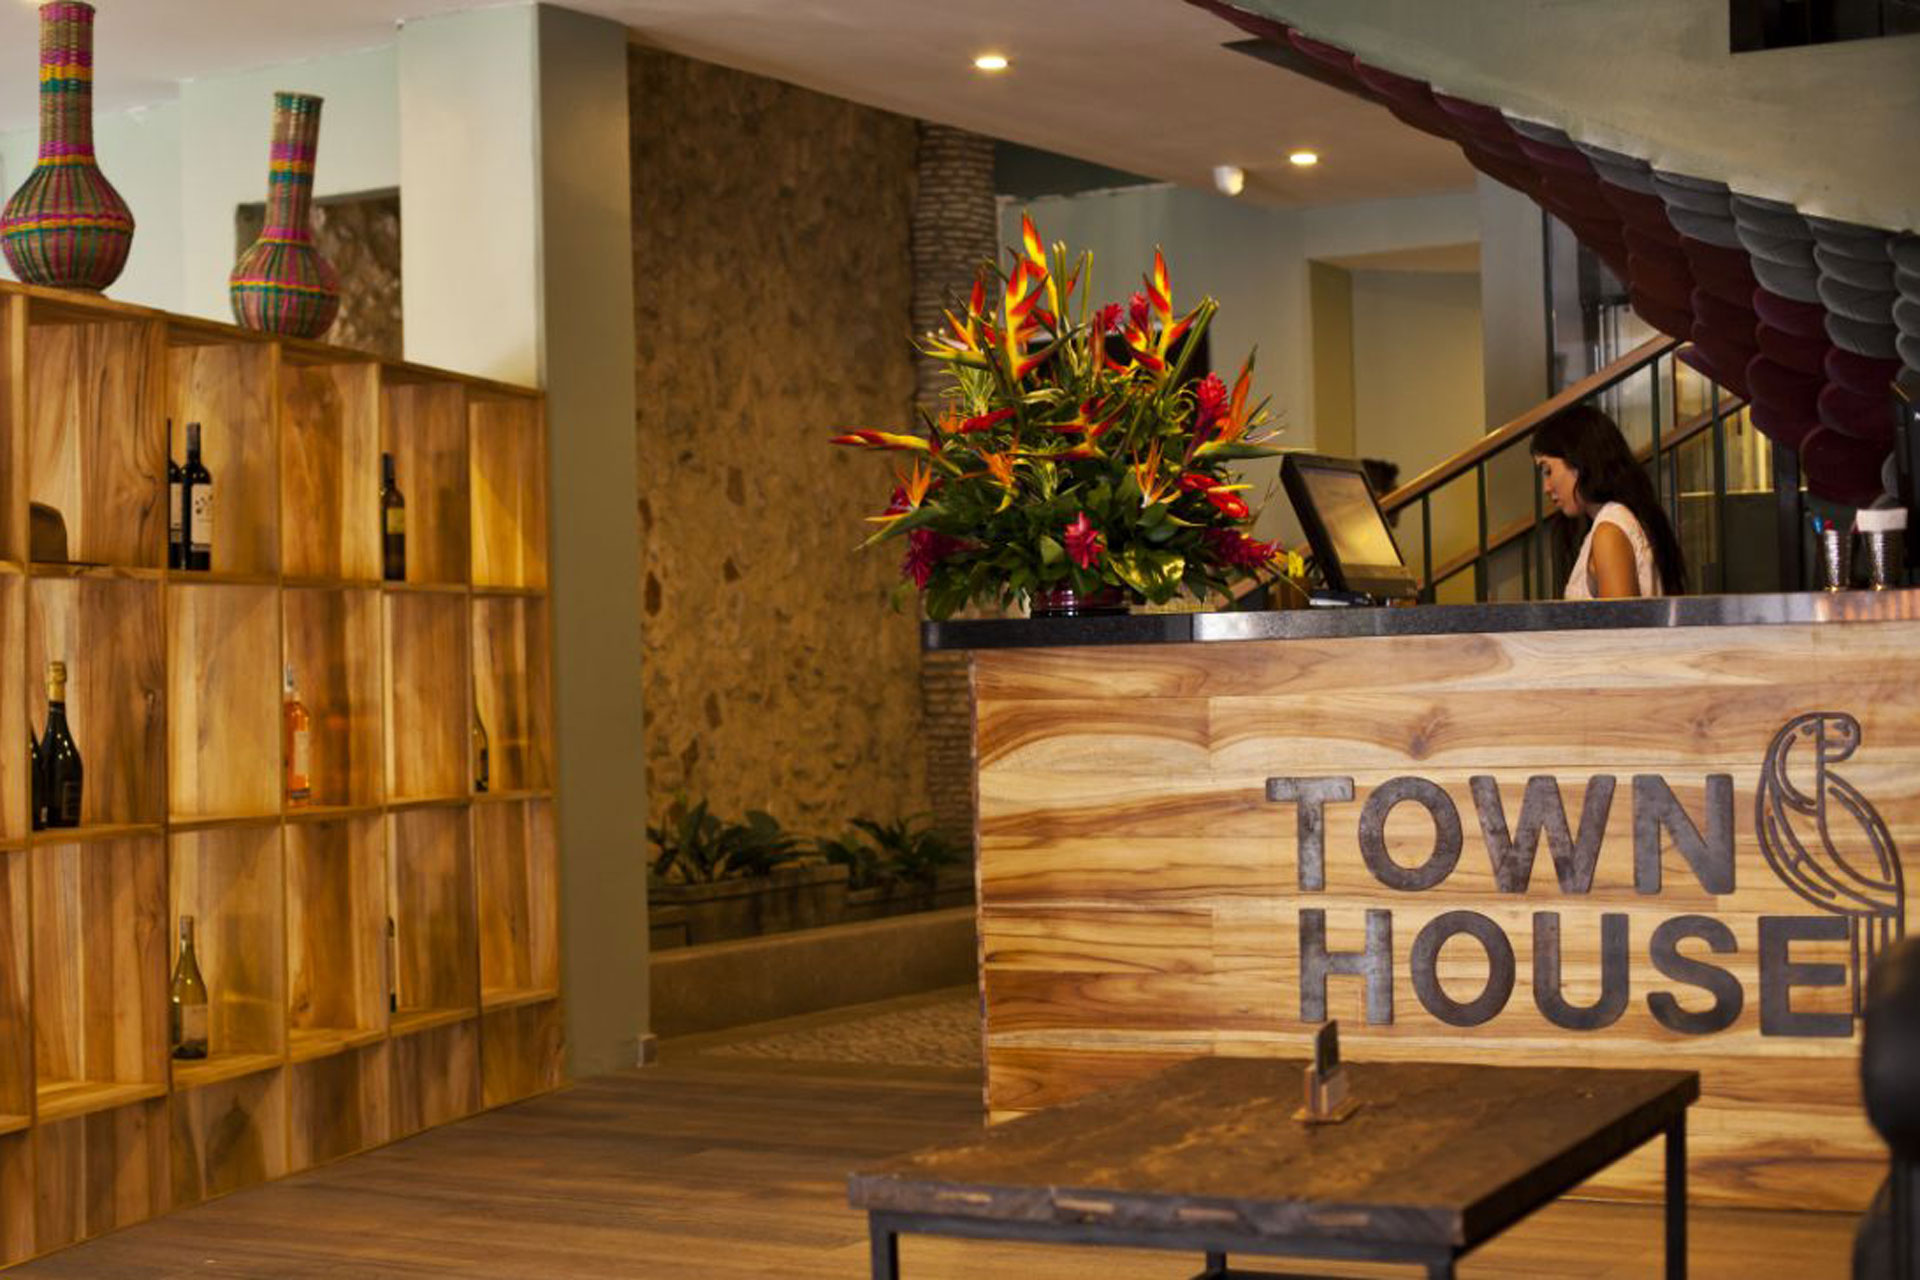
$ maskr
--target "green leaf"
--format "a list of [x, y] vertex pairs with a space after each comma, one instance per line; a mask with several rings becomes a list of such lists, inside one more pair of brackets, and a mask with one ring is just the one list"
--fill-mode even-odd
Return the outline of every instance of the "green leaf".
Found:
[[1066, 559], [1066, 553], [1060, 542], [1047, 535], [1042, 535], [1037, 540], [1036, 544], [1040, 554], [1041, 564], [1049, 566], [1057, 564]]

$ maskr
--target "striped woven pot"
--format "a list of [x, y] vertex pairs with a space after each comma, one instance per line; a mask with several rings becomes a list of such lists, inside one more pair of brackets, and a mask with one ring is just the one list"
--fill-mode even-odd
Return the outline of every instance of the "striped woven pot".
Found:
[[276, 92], [266, 222], [260, 237], [241, 254], [230, 276], [230, 295], [236, 320], [247, 328], [305, 338], [319, 338], [330, 328], [339, 310], [340, 292], [336, 275], [314, 245], [310, 224], [313, 177], [322, 99], [312, 95]]
[[97, 167], [93, 150], [91, 89], [93, 8], [80, 0], [56, 0], [41, 6], [40, 133], [38, 164], [0, 213], [0, 247], [16, 277], [30, 284], [99, 291], [121, 275], [136, 226], [128, 207]]

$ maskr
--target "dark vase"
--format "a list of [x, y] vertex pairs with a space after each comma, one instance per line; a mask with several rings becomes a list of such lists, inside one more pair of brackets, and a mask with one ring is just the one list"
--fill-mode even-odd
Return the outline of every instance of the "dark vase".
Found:
[[1029, 615], [1034, 618], [1123, 615], [1129, 613], [1129, 602], [1123, 589], [1116, 586], [1103, 586], [1091, 592], [1083, 593], [1072, 586], [1064, 585], [1036, 590], [1029, 596]]
[[0, 244], [17, 278], [31, 284], [98, 291], [113, 283], [126, 263], [135, 224], [126, 204], [98, 168], [94, 157], [92, 123], [92, 36], [94, 9], [80, 0], [55, 0], [40, 7], [39, 162], [0, 213]]
[[239, 258], [230, 277], [230, 294], [235, 317], [245, 328], [303, 338], [320, 338], [331, 326], [341, 305], [337, 275], [315, 247], [310, 222], [312, 194], [322, 98], [280, 91], [275, 98], [266, 220], [260, 237]]

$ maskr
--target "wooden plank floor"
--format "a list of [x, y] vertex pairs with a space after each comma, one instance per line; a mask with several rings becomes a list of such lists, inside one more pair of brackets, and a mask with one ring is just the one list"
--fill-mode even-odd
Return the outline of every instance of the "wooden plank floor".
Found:
[[[963, 1135], [981, 1123], [978, 1076], [952, 1068], [803, 1063], [714, 1056], [709, 1038], [671, 1047], [654, 1068], [591, 1081], [303, 1175], [163, 1218], [25, 1265], [8, 1274], [34, 1280], [176, 1280], [181, 1277], [431, 1277], [852, 1278], [866, 1275], [866, 1225], [845, 1203], [845, 1174], [892, 1154]], [[1642, 1280], [1659, 1275], [1661, 1221], [1656, 1210], [1564, 1201], [1537, 1215], [1469, 1260], [1460, 1272], [1469, 1279], [1566, 1277], [1581, 1280]], [[1696, 1280], [1844, 1280], [1854, 1222], [1845, 1216], [1701, 1210], [1692, 1215]], [[908, 1238], [902, 1251], [905, 1280], [1184, 1280], [1199, 1269], [1199, 1259], [1176, 1255]], [[1412, 1276], [1410, 1269], [1353, 1267], [1342, 1275]]]

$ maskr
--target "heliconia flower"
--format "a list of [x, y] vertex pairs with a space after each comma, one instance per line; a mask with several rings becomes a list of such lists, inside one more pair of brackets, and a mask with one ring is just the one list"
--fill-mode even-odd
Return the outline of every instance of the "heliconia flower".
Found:
[[1064, 534], [1066, 549], [1077, 566], [1083, 569], [1090, 569], [1096, 564], [1105, 548], [1104, 536], [1093, 527], [1086, 513], [1082, 511], [1074, 522], [1066, 527]]
[[1148, 327], [1151, 313], [1149, 300], [1144, 292], [1134, 292], [1129, 299], [1128, 313], [1131, 326], [1144, 334]]
[[1017, 408], [1007, 407], [967, 418], [959, 422], [957, 432], [961, 434], [975, 433], [988, 430], [999, 423], [1017, 415]]
[[897, 450], [910, 450], [922, 452], [931, 452], [931, 445], [927, 439], [917, 436], [891, 433], [868, 429], [861, 429], [833, 437], [831, 442], [836, 444]]
[[1225, 384], [1216, 373], [1209, 373], [1195, 388], [1196, 415], [1195, 426], [1196, 431], [1203, 431], [1213, 425], [1227, 410], [1229, 394]]
[[1046, 259], [1043, 243], [1034, 223], [1029, 215], [1022, 214], [1022, 245], [1027, 260], [1044, 271]]
[[1172, 324], [1172, 288], [1163, 253], [1156, 246], [1152, 274], [1144, 279], [1147, 289], [1147, 295], [1156, 317], [1163, 327]]
[[1029, 322], [1048, 277], [1045, 268], [1021, 259], [1008, 280], [1002, 306], [1003, 331], [1001, 338], [1009, 372], [1015, 380], [1022, 378], [1052, 354], [1052, 346], [1038, 349], [1027, 349], [1027, 341], [1039, 330]]
[[1203, 492], [1221, 486], [1224, 482], [1213, 477], [1200, 473], [1189, 472], [1180, 476], [1179, 487], [1183, 492]]
[[1093, 318], [1093, 332], [1098, 336], [1118, 331], [1123, 308], [1117, 303], [1108, 303], [1097, 309]]
[[1206, 490], [1205, 497], [1214, 507], [1233, 519], [1245, 519], [1251, 514], [1250, 507], [1233, 489], [1246, 486], [1229, 486], [1222, 485]]
[[1247, 405], [1250, 387], [1251, 363], [1251, 359], [1243, 365], [1237, 378], [1227, 410], [1214, 437], [1194, 451], [1197, 457], [1219, 452], [1220, 447], [1239, 442], [1259, 415], [1258, 410], [1250, 411]]
[[907, 549], [901, 565], [902, 576], [912, 580], [918, 588], [924, 589], [939, 563], [968, 545], [964, 540], [923, 528], [910, 530], [907, 535]]

